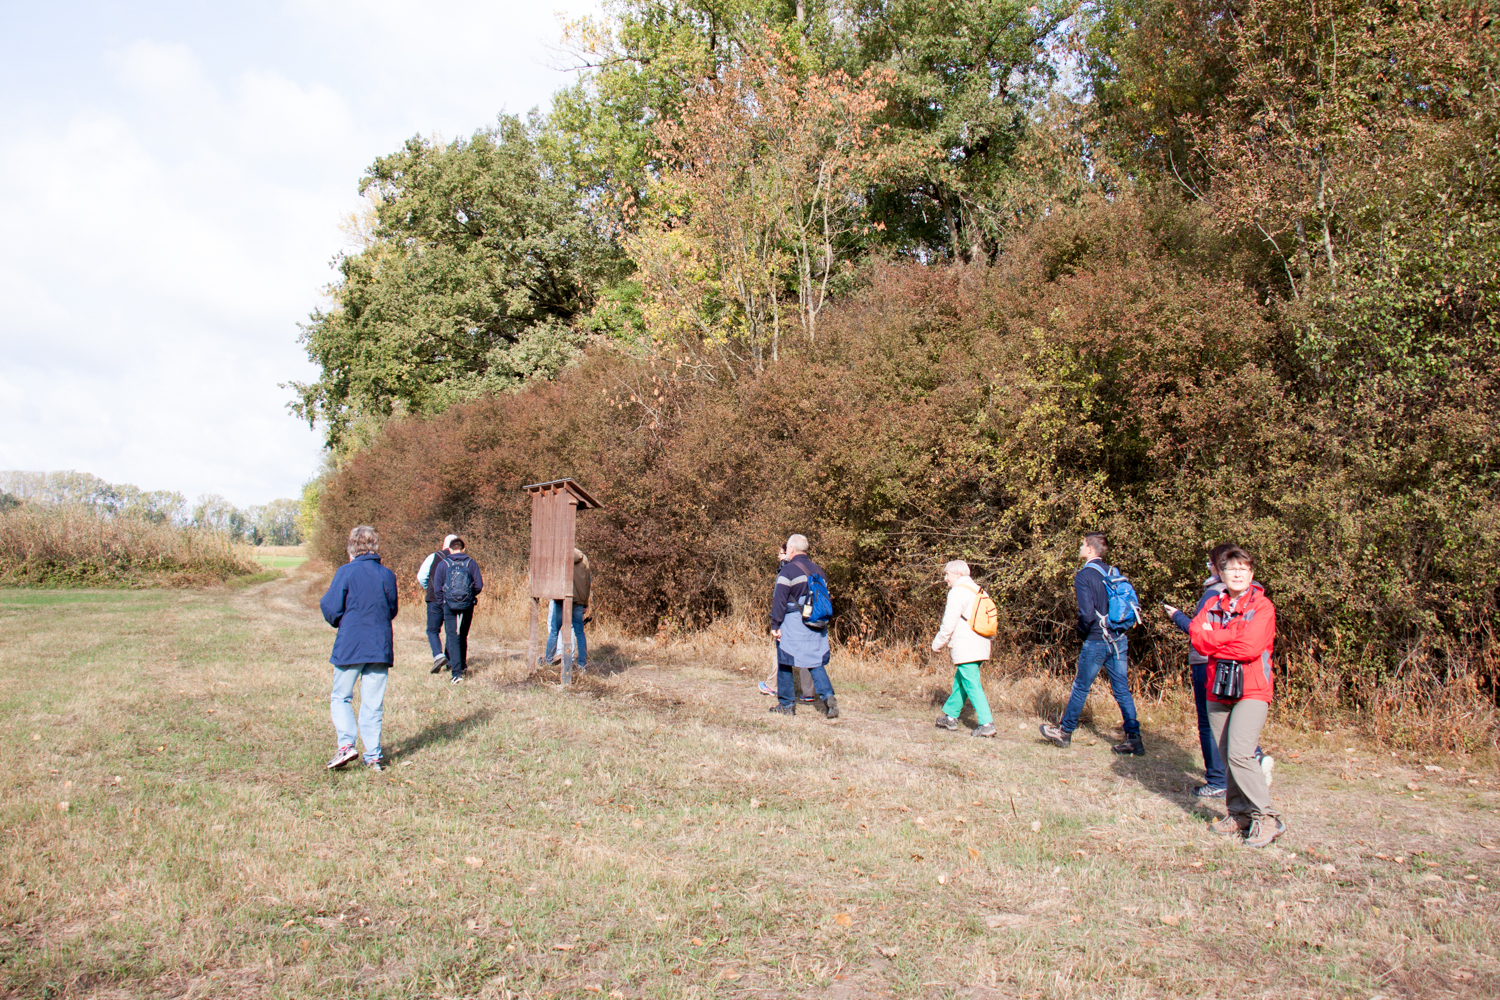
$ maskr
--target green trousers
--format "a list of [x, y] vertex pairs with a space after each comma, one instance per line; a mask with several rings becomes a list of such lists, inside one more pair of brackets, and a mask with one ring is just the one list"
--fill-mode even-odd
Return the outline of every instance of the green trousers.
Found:
[[981, 681], [979, 662], [956, 664], [952, 693], [943, 708], [944, 714], [952, 718], [958, 718], [966, 699], [973, 705], [977, 724], [981, 726], [991, 723], [993, 719]]

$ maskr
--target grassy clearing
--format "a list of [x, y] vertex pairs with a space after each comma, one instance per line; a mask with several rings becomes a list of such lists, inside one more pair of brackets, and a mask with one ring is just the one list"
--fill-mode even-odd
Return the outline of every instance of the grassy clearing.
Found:
[[294, 546], [257, 546], [250, 550], [253, 558], [260, 565], [272, 569], [287, 570], [296, 569], [305, 563], [308, 558], [304, 545]]
[[590, 654], [596, 672], [567, 692], [529, 674], [517, 600], [500, 602], [475, 626], [473, 683], [456, 689], [426, 673], [418, 605], [403, 612], [384, 725], [389, 771], [326, 773], [329, 630], [314, 610], [320, 582], [303, 570], [251, 590], [73, 594], [65, 609], [28, 591], [0, 591], [0, 814], [7, 847], [0, 861], [0, 989], [14, 996], [512, 997], [804, 997], [1493, 996], [1499, 993], [1500, 784], [1473, 760], [1400, 760], [1344, 734], [1273, 728], [1266, 740], [1283, 759], [1275, 789], [1292, 828], [1283, 845], [1253, 853], [1204, 833], [1205, 808], [1189, 798], [1197, 747], [1170, 702], [1147, 708], [1148, 758], [1113, 759], [1103, 725], [1068, 754], [1037, 742], [1030, 705], [1048, 686], [996, 685], [1000, 739], [977, 740], [932, 729], [934, 677], [919, 665], [846, 655], [833, 665], [846, 719], [771, 718], [752, 681], [769, 659], [762, 645], [710, 635], [712, 647], [654, 646], [599, 634]]

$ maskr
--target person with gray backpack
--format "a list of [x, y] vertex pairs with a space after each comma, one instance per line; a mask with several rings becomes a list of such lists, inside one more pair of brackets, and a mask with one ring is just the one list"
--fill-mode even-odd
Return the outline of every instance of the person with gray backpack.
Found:
[[468, 556], [464, 539], [454, 536], [448, 544], [448, 558], [437, 561], [431, 577], [433, 589], [442, 599], [446, 651], [452, 684], [461, 684], [467, 668], [467, 637], [472, 624], [473, 610], [483, 587], [482, 574], [478, 563]]
[[1109, 543], [1103, 532], [1093, 532], [1084, 536], [1078, 554], [1086, 563], [1073, 577], [1078, 610], [1077, 630], [1083, 641], [1071, 694], [1059, 724], [1044, 724], [1039, 728], [1043, 737], [1059, 747], [1068, 748], [1094, 681], [1102, 669], [1107, 672], [1114, 697], [1122, 713], [1125, 740], [1111, 747], [1115, 753], [1143, 756], [1145, 752], [1133, 698], [1129, 689], [1127, 673], [1128, 630], [1140, 621], [1139, 601], [1132, 585], [1118, 569], [1103, 562]]

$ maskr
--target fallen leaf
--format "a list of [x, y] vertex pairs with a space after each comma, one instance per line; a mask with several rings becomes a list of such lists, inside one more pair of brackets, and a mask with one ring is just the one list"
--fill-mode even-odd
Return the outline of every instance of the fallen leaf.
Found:
[[288, 919], [281, 925], [283, 930], [292, 927], [295, 923], [295, 919]]
[[1039, 832], [1041, 828], [1041, 824], [1040, 821], [1033, 821], [1031, 824], [1031, 828], [1033, 832]]
[[[741, 978], [742, 974], [735, 970], [729, 968], [725, 968], [719, 972], [717, 978], [726, 981], [735, 981]], [[620, 994], [611, 994], [614, 996]]]
[[1433, 765], [1425, 765], [1424, 767], [1425, 771], [1435, 773], [1441, 773], [1445, 770], [1441, 766]]
[[1319, 866], [1319, 870], [1331, 874], [1336, 872], [1336, 867], [1331, 863], [1326, 863]]
[[971, 859], [977, 861], [981, 856], [980, 852], [976, 849], [970, 846], [968, 850]]
[[570, 943], [558, 943], [554, 945], [554, 949], [560, 951], [564, 951], [564, 952], [573, 950], [575, 946]]
[[586, 984], [584, 988], [587, 992], [598, 993], [602, 993], [602, 986], [595, 984]]
[[56, 807], [59, 812], [66, 813], [70, 810], [70, 804], [67, 800], [58, 802]]
[[886, 947], [882, 946], [877, 948], [878, 952], [883, 956], [887, 958], [895, 958], [899, 953], [899, 946], [894, 946]]
[[32, 741], [40, 741], [41, 737], [40, 734], [34, 733], [31, 737]]
[[834, 918], [834, 922], [841, 926], [847, 927], [852, 925], [854, 921], [851, 915], [847, 913], [839, 913]]
[[947, 878], [947, 874], [940, 874], [937, 879], [940, 885], [946, 884]]
[[920, 861], [923, 860], [923, 856], [919, 854], [914, 853], [910, 856], [912, 860]]
[[465, 858], [465, 863], [473, 867], [481, 867], [484, 863], [482, 858], [470, 856]]
[[1414, 792], [1420, 790], [1420, 787], [1418, 783], [1414, 781], [1411, 781], [1406, 784], [1407, 789]]
[[624, 1000], [624, 995], [622, 991], [616, 990], [610, 992], [609, 997], [613, 1000]]
[[691, 939], [691, 944], [696, 947], [702, 947], [704, 943], [701, 938], [695, 937]]
[[752, 797], [750, 800], [750, 808], [753, 809], [759, 808], [761, 802], [758, 798]]
[[1173, 927], [1179, 927], [1181, 923], [1181, 917], [1177, 915], [1162, 915], [1160, 918], [1162, 924]]

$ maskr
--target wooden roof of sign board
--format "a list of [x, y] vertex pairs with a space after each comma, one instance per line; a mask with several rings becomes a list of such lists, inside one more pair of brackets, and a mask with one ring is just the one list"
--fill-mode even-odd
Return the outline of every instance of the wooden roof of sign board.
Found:
[[525, 491], [533, 494], [545, 491], [564, 489], [571, 493], [577, 498], [579, 509], [598, 509], [603, 506], [572, 478], [564, 478], [557, 480], [527, 485], [521, 488]]

